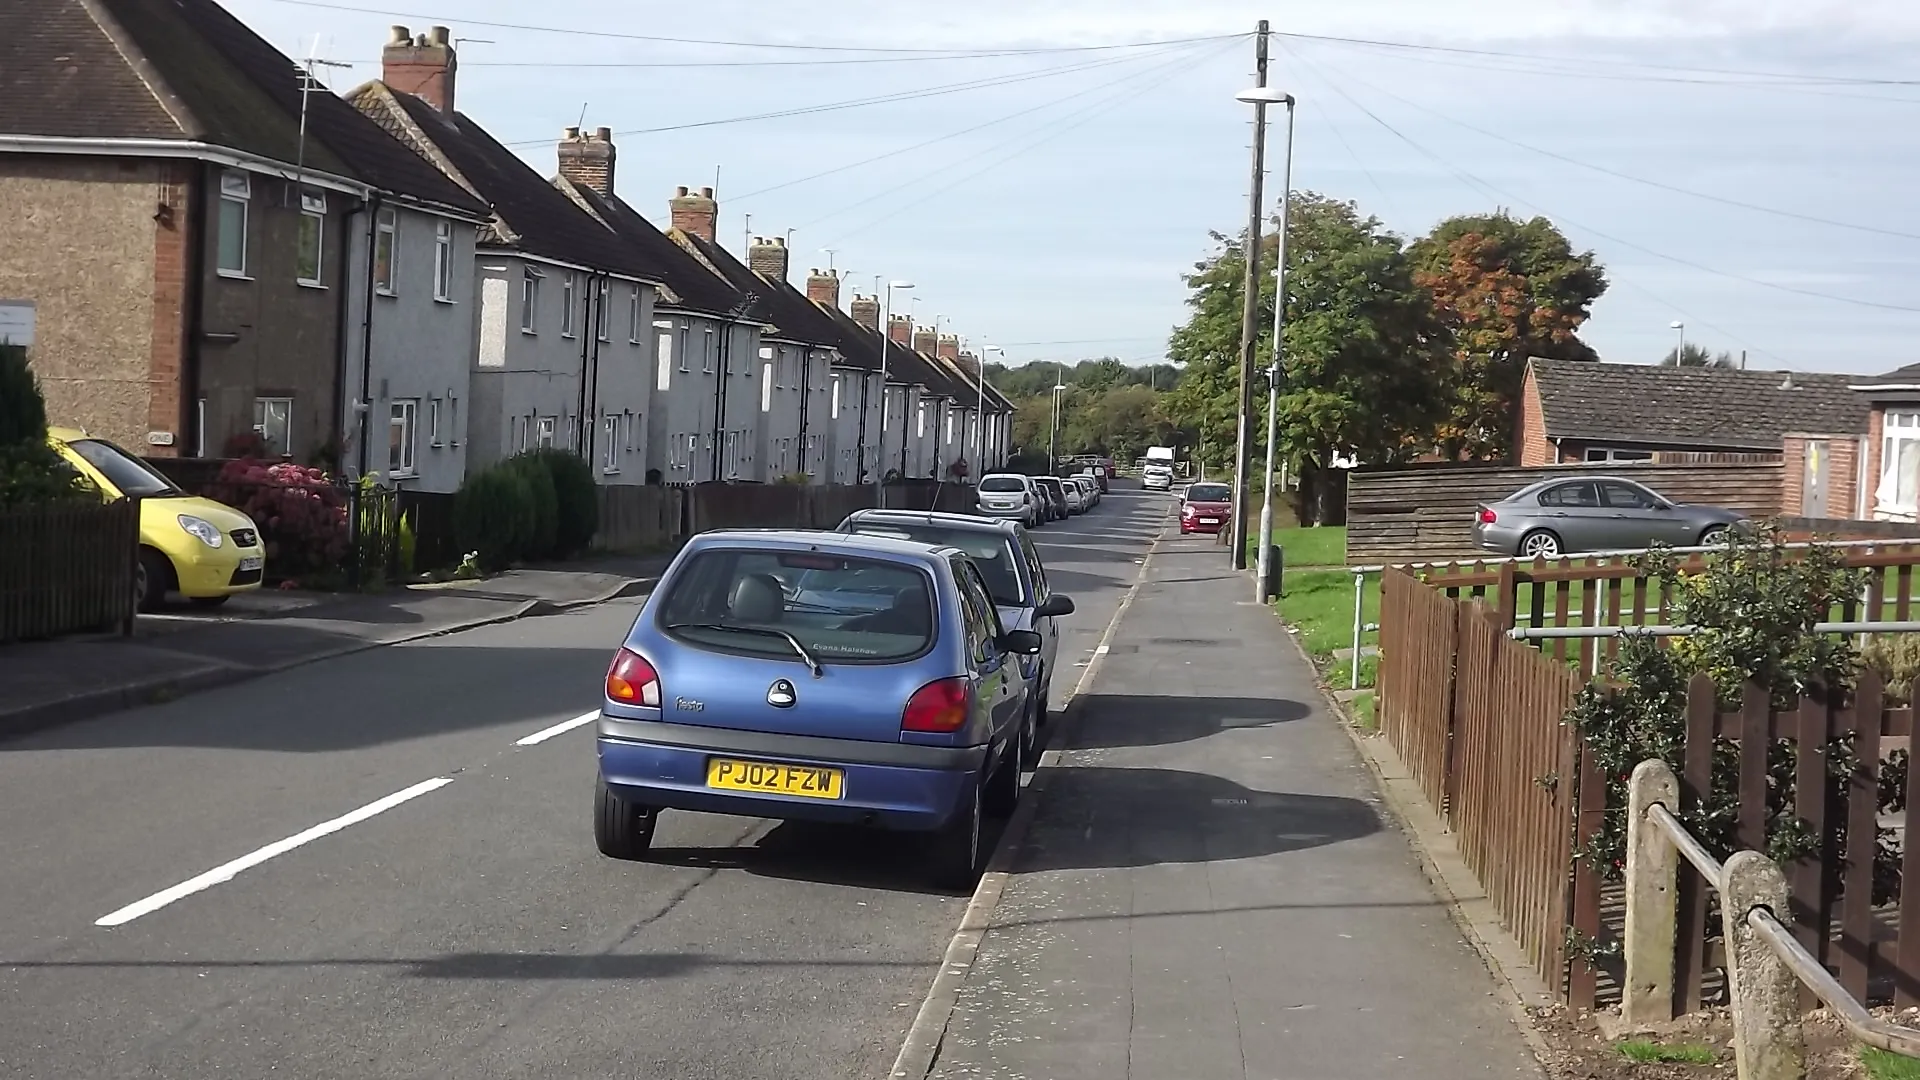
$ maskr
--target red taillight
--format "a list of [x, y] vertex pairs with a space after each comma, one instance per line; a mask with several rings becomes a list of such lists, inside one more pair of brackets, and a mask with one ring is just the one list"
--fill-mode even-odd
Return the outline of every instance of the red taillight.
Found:
[[927, 733], [950, 734], [964, 727], [970, 714], [971, 688], [967, 679], [955, 677], [935, 681], [924, 686], [911, 697], [903, 713], [900, 730]]
[[1492, 524], [1496, 522], [1497, 516], [1495, 512], [1488, 508], [1482, 507], [1478, 509], [1478, 520], [1480, 524]]
[[660, 684], [655, 670], [648, 661], [629, 649], [622, 648], [616, 655], [606, 675], [606, 695], [612, 701], [629, 704], [657, 707], [661, 704]]

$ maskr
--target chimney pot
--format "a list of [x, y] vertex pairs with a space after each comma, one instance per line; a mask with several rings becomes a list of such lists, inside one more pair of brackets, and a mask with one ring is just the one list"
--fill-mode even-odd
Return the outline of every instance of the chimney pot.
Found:
[[411, 33], [408, 27], [401, 25], [392, 25], [390, 29], [389, 45], [405, 46], [411, 43]]
[[683, 185], [676, 188], [675, 197], [686, 197], [689, 193], [689, 188]]
[[714, 195], [714, 188], [710, 186], [705, 186], [700, 189], [700, 193], [703, 198], [712, 199]]
[[450, 41], [450, 29], [445, 26], [432, 26], [428, 38], [430, 44], [437, 45], [447, 45]]
[[577, 127], [569, 126], [563, 129], [564, 133], [564, 137], [570, 140], [578, 139], [581, 130]]
[[610, 127], [602, 126], [595, 129], [595, 136], [601, 141], [611, 142], [612, 138], [612, 131]]
[[411, 94], [445, 114], [455, 111], [455, 90], [457, 59], [448, 28], [443, 26], [432, 27], [430, 32], [409, 37], [409, 28], [397, 24], [390, 27], [390, 37], [382, 52], [382, 81], [397, 92]]
[[416, 36], [412, 44], [417, 48], [425, 48], [428, 43], [427, 35], [421, 34]]

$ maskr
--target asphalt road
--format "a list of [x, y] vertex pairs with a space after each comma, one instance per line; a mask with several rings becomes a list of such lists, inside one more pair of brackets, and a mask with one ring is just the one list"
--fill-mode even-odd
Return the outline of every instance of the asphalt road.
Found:
[[[639, 606], [631, 600], [363, 653], [245, 684], [0, 743], [0, 1077], [558, 1078], [623, 1076], [787, 1080], [884, 1077], [967, 900], [925, 888], [907, 838], [680, 813], [664, 815], [649, 865], [600, 859], [591, 841], [592, 725], [566, 725], [594, 707], [607, 660]], [[1035, 533], [1054, 585], [1079, 603], [1061, 643], [1055, 698], [1068, 695], [1167, 515], [1167, 496], [1117, 490], [1090, 514]]]

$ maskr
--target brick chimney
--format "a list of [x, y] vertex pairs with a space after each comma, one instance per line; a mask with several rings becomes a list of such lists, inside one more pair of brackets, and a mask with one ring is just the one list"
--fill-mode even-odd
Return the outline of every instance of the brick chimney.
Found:
[[913, 348], [914, 326], [910, 315], [891, 315], [889, 326], [889, 337], [896, 344], [904, 347]]
[[877, 296], [862, 296], [856, 292], [851, 300], [849, 311], [851, 318], [858, 324], [878, 334], [881, 309]]
[[713, 197], [714, 191], [712, 187], [702, 187], [695, 193], [685, 186], [679, 186], [670, 201], [670, 226], [711, 242], [716, 241], [717, 205]]
[[590, 134], [584, 134], [580, 128], [568, 127], [557, 148], [560, 175], [605, 197], [613, 194], [616, 152], [610, 127], [600, 127]]
[[787, 280], [789, 268], [789, 250], [783, 237], [768, 238], [754, 237], [749, 247], [747, 265], [755, 272], [774, 281], [783, 282]]
[[457, 62], [448, 27], [432, 26], [427, 34], [411, 37], [407, 27], [396, 25], [390, 28], [390, 38], [382, 53], [382, 79], [391, 89], [416, 96], [443, 113], [452, 113], [455, 108], [455, 81]]
[[937, 343], [937, 356], [942, 359], [949, 360], [958, 360], [960, 356], [959, 340], [957, 335], [939, 335]]
[[969, 351], [963, 351], [958, 354], [957, 361], [960, 365], [962, 370], [975, 379], [979, 378], [983, 370], [979, 356]]
[[912, 348], [916, 351], [931, 355], [935, 353], [937, 347], [938, 335], [936, 329], [922, 326], [915, 329], [912, 336]]
[[839, 305], [840, 281], [835, 270], [822, 271], [816, 268], [811, 269], [806, 284], [806, 294], [810, 300], [823, 306], [837, 309]]

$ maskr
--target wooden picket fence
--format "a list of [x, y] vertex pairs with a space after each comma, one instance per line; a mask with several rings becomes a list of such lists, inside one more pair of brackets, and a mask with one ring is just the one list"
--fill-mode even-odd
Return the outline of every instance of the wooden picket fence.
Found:
[[105, 504], [82, 502], [0, 508], [0, 643], [43, 638], [79, 631], [115, 629], [130, 632], [133, 615], [133, 569], [138, 541], [139, 509], [137, 502], [125, 499]]

